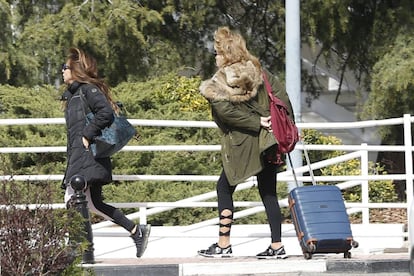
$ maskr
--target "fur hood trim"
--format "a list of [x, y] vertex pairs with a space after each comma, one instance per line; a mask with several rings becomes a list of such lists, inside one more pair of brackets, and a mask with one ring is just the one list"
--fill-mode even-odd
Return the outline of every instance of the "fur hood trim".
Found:
[[199, 89], [201, 94], [208, 100], [225, 100], [236, 103], [245, 102], [253, 98], [257, 95], [258, 87], [263, 83], [261, 72], [250, 60], [246, 62], [239, 62], [219, 69], [211, 79], [202, 82]]

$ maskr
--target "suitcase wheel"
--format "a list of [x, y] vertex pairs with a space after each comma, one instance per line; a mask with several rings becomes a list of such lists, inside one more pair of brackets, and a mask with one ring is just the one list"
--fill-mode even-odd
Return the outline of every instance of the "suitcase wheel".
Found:
[[304, 258], [308, 260], [311, 259], [313, 254], [316, 250], [316, 244], [312, 243], [308, 243], [306, 247], [306, 252], [304, 249]]
[[304, 252], [304, 257], [307, 261], [308, 260], [312, 259], [312, 253], [306, 252]]
[[348, 252], [344, 252], [344, 258], [351, 258], [351, 254], [352, 256], [351, 252], [347, 251]]
[[311, 253], [314, 253], [316, 250], [316, 244], [312, 243], [309, 243], [307, 246], [307, 251]]
[[360, 244], [356, 241], [354, 239], [351, 243], [351, 245], [353, 248], [357, 248], [359, 245]]

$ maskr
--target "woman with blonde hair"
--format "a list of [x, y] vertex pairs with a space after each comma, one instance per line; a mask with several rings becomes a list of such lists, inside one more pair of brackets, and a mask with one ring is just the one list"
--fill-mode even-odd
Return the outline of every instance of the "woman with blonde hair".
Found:
[[[68, 207], [72, 206], [74, 191], [70, 185], [70, 181], [73, 176], [79, 175], [84, 177], [87, 183], [87, 187], [85, 192], [89, 210], [121, 226], [129, 232], [136, 246], [136, 256], [141, 257], [146, 249], [150, 232], [150, 225], [137, 225], [126, 217], [120, 210], [103, 202], [102, 186], [112, 182], [112, 166], [110, 157], [100, 158], [95, 158], [90, 150], [90, 146], [105, 127], [110, 126], [114, 119], [113, 113], [118, 111], [118, 107], [112, 98], [109, 88], [103, 80], [99, 78], [96, 60], [78, 48], [70, 48], [66, 62], [62, 67], [62, 75], [67, 88], [60, 99], [64, 102], [65, 110], [65, 117], [67, 129], [67, 166], [62, 185], [65, 190], [65, 202]], [[93, 112], [94, 118], [86, 125], [86, 110]]]
[[[266, 250], [257, 254], [257, 258], [264, 259], [272, 258], [277, 259], [287, 257], [281, 241], [281, 224], [282, 218], [276, 191], [276, 177], [277, 167], [269, 156], [278, 143], [270, 132], [271, 128], [268, 96], [263, 85], [262, 70], [259, 60], [248, 51], [244, 38], [238, 33], [232, 31], [227, 27], [219, 27], [214, 35], [214, 47], [216, 54], [216, 65], [218, 69], [211, 79], [202, 82], [200, 86], [200, 92], [210, 103], [213, 118], [218, 126], [221, 137], [222, 172], [217, 183], [217, 188], [219, 220], [219, 232], [218, 242], [205, 249], [197, 251], [199, 255], [207, 257], [228, 257], [232, 255], [232, 249], [230, 241], [230, 233], [234, 214], [233, 194], [237, 185], [245, 181], [252, 176], [257, 176], [259, 193], [264, 205], [271, 232], [271, 243]], [[270, 79], [276, 95], [291, 106], [286, 92], [275, 78]]]

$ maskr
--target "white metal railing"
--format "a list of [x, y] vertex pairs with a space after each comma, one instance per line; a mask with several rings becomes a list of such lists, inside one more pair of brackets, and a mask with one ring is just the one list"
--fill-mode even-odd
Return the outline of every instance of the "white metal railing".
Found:
[[[361, 160], [361, 175], [314, 176], [316, 181], [331, 182], [336, 182], [341, 189], [346, 189], [361, 184], [361, 203], [346, 203], [349, 212], [358, 212], [362, 210], [362, 224], [369, 224], [369, 208], [407, 208], [407, 215], [413, 199], [413, 177], [412, 154], [413, 150], [411, 125], [414, 121], [414, 117], [407, 114], [402, 118], [397, 118], [356, 122], [318, 123], [298, 123], [297, 126], [301, 129], [315, 129], [320, 130], [335, 129], [372, 128], [389, 125], [404, 125], [404, 145], [388, 146], [362, 144], [358, 145], [307, 145], [306, 149], [310, 151], [314, 150], [323, 151], [342, 151], [349, 152], [341, 156], [310, 164], [313, 170], [357, 158]], [[139, 212], [127, 216], [132, 219], [140, 218], [140, 223], [146, 223], [147, 216], [180, 207], [208, 207], [217, 206], [217, 202], [202, 202], [216, 196], [215, 191], [174, 202], [149, 202], [113, 203], [116, 207], [129, 208], [139, 208]], [[403, 203], [399, 202], [391, 203], [369, 203], [368, 182], [374, 180], [405, 180], [406, 186], [407, 201]], [[368, 152], [405, 152], [405, 174], [369, 175], [368, 168]], [[114, 175], [114, 180], [135, 181], [153, 180], [158, 181], [217, 181], [218, 176], [214, 175]], [[220, 145], [157, 145], [155, 146], [126, 146], [122, 151], [220, 151]], [[213, 128], [217, 126], [212, 121], [180, 121], [158, 120], [145, 120], [129, 119], [131, 123], [137, 126], [192, 127]], [[64, 124], [64, 118], [39, 118], [35, 119], [0, 119], [0, 125], [55, 124]], [[0, 154], [31, 152], [35, 153], [48, 152], [65, 152], [67, 147], [0, 147]], [[55, 181], [62, 180], [63, 175], [1, 175], [0, 180], [31, 181]], [[262, 202], [235, 202], [236, 207], [249, 207], [251, 208], [233, 214], [235, 218], [263, 211]], [[307, 176], [300, 176], [305, 172], [309, 171], [308, 165], [295, 169], [298, 181], [311, 182], [311, 178]], [[294, 181], [291, 170], [278, 173], [278, 181]], [[255, 176], [236, 188], [240, 190], [249, 188], [255, 184]], [[94, 224], [93, 229], [104, 227], [113, 224], [108, 221]], [[217, 218], [194, 225], [195, 227], [217, 223]], [[64, 208], [63, 203], [53, 204], [53, 208]], [[287, 206], [287, 198], [280, 200], [281, 206]], [[296, 149], [303, 150], [303, 145], [298, 143]]]

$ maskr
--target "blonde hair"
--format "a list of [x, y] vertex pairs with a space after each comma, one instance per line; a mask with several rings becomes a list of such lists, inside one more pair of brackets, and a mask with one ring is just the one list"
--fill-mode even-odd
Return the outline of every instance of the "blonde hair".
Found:
[[110, 103], [114, 111], [118, 114], [120, 109], [113, 99], [109, 87], [104, 80], [98, 77], [98, 72], [97, 63], [95, 59], [91, 56], [86, 54], [85, 52], [78, 48], [69, 48], [68, 61], [68, 65], [70, 68], [73, 79], [81, 83], [87, 83], [96, 85], [102, 92]]
[[229, 27], [219, 27], [216, 31], [214, 35], [214, 47], [217, 53], [222, 55], [224, 61], [222, 66], [227, 66], [239, 62], [251, 61], [259, 70], [261, 67], [259, 60], [249, 52], [247, 48], [245, 39], [238, 33], [230, 30]]

